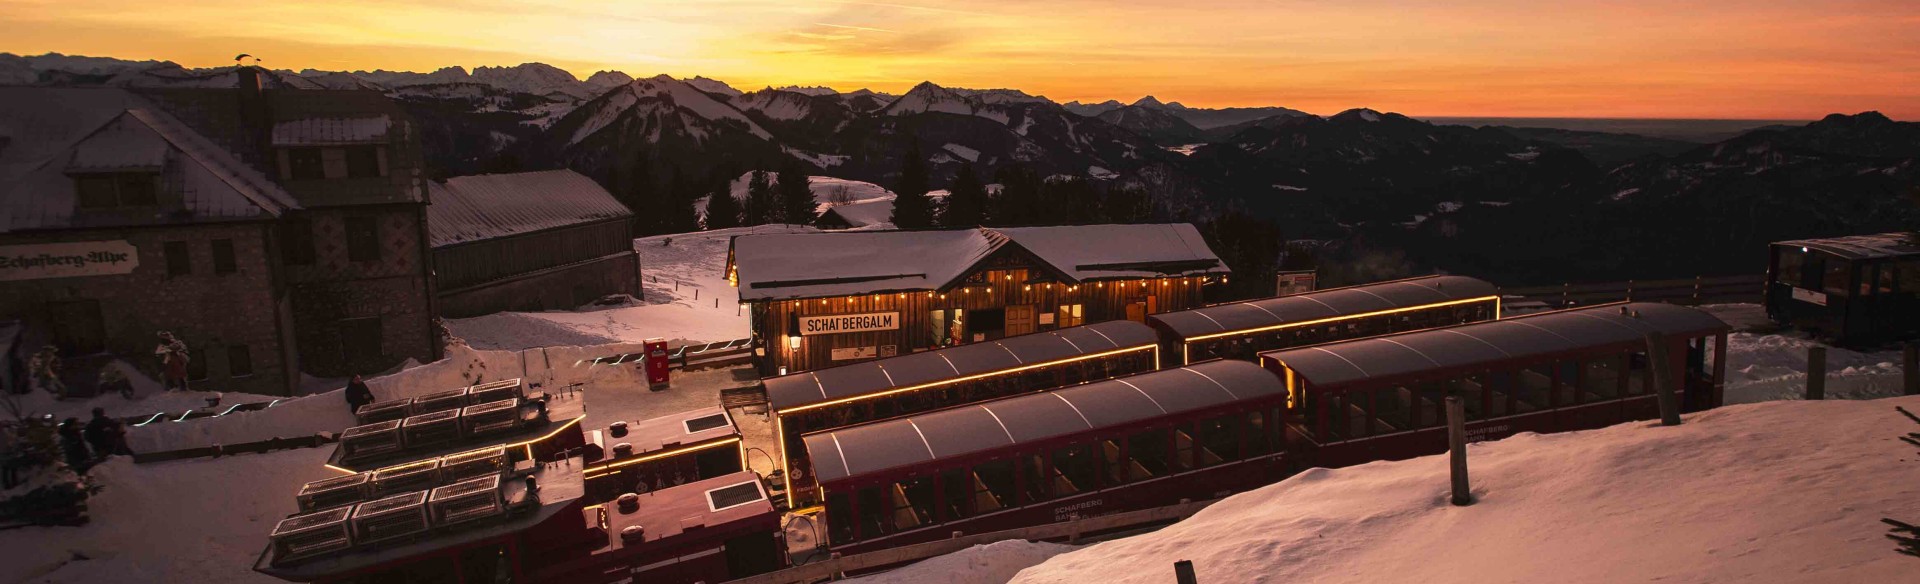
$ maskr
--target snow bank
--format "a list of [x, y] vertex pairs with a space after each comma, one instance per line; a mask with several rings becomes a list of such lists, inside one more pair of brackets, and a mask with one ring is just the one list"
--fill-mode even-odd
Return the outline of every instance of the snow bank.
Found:
[[1008, 540], [974, 547], [930, 559], [880, 574], [846, 580], [850, 584], [1004, 584], [1022, 570], [1040, 563], [1054, 556], [1074, 550], [1077, 546], [1019, 540]]
[[278, 397], [252, 394], [196, 391], [166, 392], [159, 382], [149, 377], [124, 360], [114, 360], [106, 366], [119, 369], [133, 387], [133, 399], [127, 399], [115, 391], [83, 399], [58, 400], [50, 393], [38, 390], [19, 396], [19, 404], [28, 416], [52, 414], [56, 419], [75, 417], [85, 420], [91, 418], [91, 410], [96, 407], [103, 408], [110, 417], [142, 416], [162, 412], [178, 414], [194, 409], [206, 407], [209, 399], [219, 398], [222, 405], [271, 401]]
[[[1727, 378], [1724, 401], [1729, 404], [1804, 399], [1806, 389], [1808, 349], [1822, 344], [1807, 338], [1791, 334], [1732, 333], [1729, 337]], [[1870, 399], [1900, 395], [1902, 390], [1901, 353], [1897, 351], [1861, 352], [1839, 347], [1830, 347], [1827, 356], [1826, 399]]]
[[1023, 584], [1100, 582], [1106, 584], [1171, 582], [1173, 561], [1192, 559], [1200, 582], [1418, 582], [1477, 584], [1488, 582], [1912, 582], [1914, 561], [1893, 552], [1880, 518], [1920, 519], [1920, 482], [1911, 481], [1913, 448], [1892, 439], [1917, 427], [1892, 408], [1920, 409], [1920, 396], [1871, 401], [1782, 402], [1734, 406], [1688, 416], [1684, 426], [1665, 429], [1637, 421], [1600, 430], [1549, 435], [1526, 434], [1469, 447], [1477, 504], [1456, 508], [1447, 503], [1447, 462], [1444, 456], [1306, 472], [1284, 482], [1226, 499], [1185, 521], [1153, 533], [1089, 546], [1022, 571], [1012, 582]]
[[331, 450], [305, 449], [265, 454], [139, 465], [124, 457], [115, 457], [91, 470], [91, 475], [104, 489], [88, 501], [91, 523], [78, 527], [30, 527], [0, 532], [0, 549], [6, 549], [6, 561], [0, 563], [0, 582], [202, 582], [206, 583], [279, 582], [250, 570], [274, 524], [297, 509], [293, 496], [303, 483], [336, 475], [322, 466]]

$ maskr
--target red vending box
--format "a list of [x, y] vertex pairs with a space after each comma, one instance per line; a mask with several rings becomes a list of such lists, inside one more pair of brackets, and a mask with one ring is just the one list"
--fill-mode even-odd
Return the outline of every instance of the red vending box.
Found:
[[669, 385], [670, 369], [670, 359], [667, 349], [666, 340], [662, 338], [651, 338], [644, 341], [645, 366], [651, 390], [665, 389]]

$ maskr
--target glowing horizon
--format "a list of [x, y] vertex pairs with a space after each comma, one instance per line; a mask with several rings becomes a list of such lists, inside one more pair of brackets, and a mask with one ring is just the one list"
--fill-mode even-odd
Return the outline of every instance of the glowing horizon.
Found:
[[1063, 102], [1133, 101], [1145, 95], [1194, 107], [1284, 106], [1323, 115], [1359, 106], [1425, 117], [1558, 117], [1816, 119], [1827, 114], [1877, 110], [1899, 120], [1920, 116], [1920, 2], [1905, 0], [1851, 0], [1815, 6], [1781, 0], [1708, 0], [1682, 5], [1624, 5], [1606, 0], [1574, 0], [1548, 5], [1517, 0], [1472, 0], [1442, 8], [1411, 0], [1292, 1], [1206, 0], [1185, 3], [977, 0], [960, 10], [915, 3], [924, 0], [778, 2], [762, 0], [564, 2], [560, 0], [453, 0], [432, 6], [369, 0], [271, 3], [211, 0], [175, 5], [109, 0], [0, 0], [0, 51], [29, 56], [46, 53], [171, 61], [187, 67], [229, 66], [235, 53], [252, 53], [274, 69], [407, 70], [548, 63], [583, 79], [599, 70], [719, 79], [743, 90], [790, 84], [901, 93], [925, 79], [948, 87], [1013, 88]]

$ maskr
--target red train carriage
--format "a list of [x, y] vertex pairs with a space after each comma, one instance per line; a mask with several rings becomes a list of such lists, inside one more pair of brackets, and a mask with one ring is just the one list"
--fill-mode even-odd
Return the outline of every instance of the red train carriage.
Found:
[[580, 458], [548, 463], [524, 463], [513, 471], [458, 481], [430, 489], [368, 499], [290, 517], [278, 524], [254, 569], [287, 581], [350, 584], [462, 584], [506, 582], [549, 583], [682, 582], [721, 582], [777, 569], [785, 564], [779, 513], [772, 507], [758, 474], [739, 472], [639, 495], [606, 506], [585, 504]]
[[645, 493], [691, 482], [746, 470], [740, 433], [725, 409], [716, 406], [635, 422], [616, 422], [608, 427], [590, 432], [588, 453], [597, 453], [585, 471], [589, 500], [596, 503], [608, 501], [625, 492]]
[[327, 465], [342, 472], [352, 473], [495, 446], [506, 447], [516, 460], [551, 460], [585, 444], [585, 433], [578, 427], [585, 414], [580, 396], [524, 392], [520, 379], [515, 378], [364, 406], [355, 414], [360, 425], [344, 430]]
[[1703, 311], [1665, 304], [1631, 303], [1536, 314], [1496, 321], [1262, 353], [1260, 363], [1285, 380], [1291, 396], [1288, 423], [1289, 450], [1307, 465], [1335, 467], [1386, 459], [1401, 459], [1443, 452], [1447, 446], [1443, 401], [1446, 395], [1463, 395], [1467, 411], [1467, 431], [1472, 440], [1495, 440], [1521, 431], [1546, 432], [1586, 429], [1659, 416], [1646, 336], [1650, 332], [1667, 345], [1671, 364], [1666, 369], [1687, 412], [1720, 406], [1729, 326]]
[[766, 379], [765, 384], [776, 424], [776, 438], [781, 447], [782, 467], [790, 505], [809, 505], [815, 502], [813, 474], [800, 438], [802, 434], [1051, 388], [1158, 369], [1158, 351], [1153, 329], [1132, 321], [1114, 321], [1037, 333]]
[[1277, 481], [1287, 472], [1280, 418], [1286, 399], [1285, 388], [1275, 376], [1248, 362], [1221, 360], [811, 434], [803, 438], [825, 492], [826, 528], [834, 552], [855, 553], [949, 537], [953, 531], [986, 532], [1211, 498]]
[[1256, 360], [1259, 352], [1500, 318], [1500, 299], [1494, 284], [1463, 276], [1427, 276], [1225, 304], [1149, 316], [1147, 322], [1160, 332], [1163, 342], [1162, 353], [1171, 365], [1220, 358]]

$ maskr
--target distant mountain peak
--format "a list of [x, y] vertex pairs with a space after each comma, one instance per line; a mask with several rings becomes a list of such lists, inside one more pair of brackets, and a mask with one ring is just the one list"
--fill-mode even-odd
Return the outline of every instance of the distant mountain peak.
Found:
[[1161, 108], [1166, 108], [1168, 105], [1160, 101], [1155, 97], [1151, 95], [1147, 95], [1137, 100], [1130, 105], [1134, 107]]
[[1385, 114], [1369, 108], [1354, 108], [1339, 113], [1329, 118], [1330, 121], [1341, 122], [1350, 122], [1354, 121], [1367, 122], [1378, 122], [1391, 117], [1403, 117], [1396, 114]]
[[1893, 123], [1891, 119], [1877, 111], [1867, 111], [1852, 115], [1836, 113], [1830, 114], [1816, 123], [1833, 125], [1837, 124], [1852, 125], [1875, 125]]
[[634, 78], [626, 73], [615, 70], [605, 70], [595, 72], [584, 81], [588, 85], [603, 89], [625, 85], [632, 82]]

